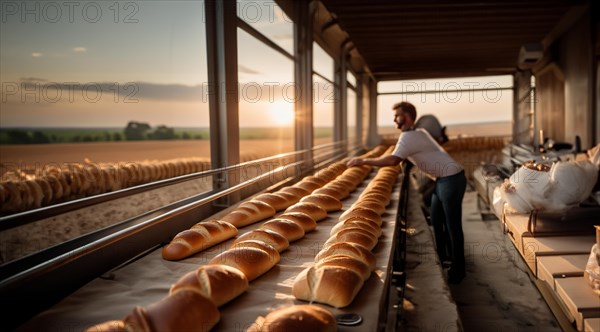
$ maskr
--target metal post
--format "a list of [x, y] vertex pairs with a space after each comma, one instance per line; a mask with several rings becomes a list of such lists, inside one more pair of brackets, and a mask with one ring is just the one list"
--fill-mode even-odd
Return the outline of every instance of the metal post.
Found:
[[[210, 122], [211, 156], [212, 168], [220, 168], [240, 163], [239, 142], [239, 120], [237, 66], [237, 17], [235, 0], [205, 0], [206, 19], [208, 74]], [[213, 186], [215, 190], [221, 190], [239, 184], [239, 170], [226, 173], [213, 176]], [[231, 205], [239, 200], [239, 192], [238, 195], [230, 195], [227, 200], [222, 200], [216, 205]]]
[[295, 105], [295, 146], [296, 150], [306, 150], [306, 153], [298, 156], [307, 162], [304, 167], [311, 170], [313, 166], [313, 155], [311, 150], [314, 145], [313, 111], [312, 71], [313, 59], [312, 55], [313, 31], [313, 17], [316, 6], [315, 2], [308, 0], [299, 0], [294, 2], [296, 17], [296, 23], [294, 26], [294, 34], [295, 80], [297, 87], [298, 94]]

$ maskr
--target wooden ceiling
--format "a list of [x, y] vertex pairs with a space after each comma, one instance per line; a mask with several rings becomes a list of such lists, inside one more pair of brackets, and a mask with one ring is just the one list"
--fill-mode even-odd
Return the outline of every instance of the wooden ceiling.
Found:
[[394, 1], [372, 0], [320, 0], [332, 15], [335, 24], [345, 31], [377, 80], [386, 80], [510, 74], [516, 70], [519, 52], [522, 44], [540, 42], [548, 46], [560, 33], [581, 16], [588, 5], [587, 1], [570, 0], [478, 1], [456, 0], [400, 0]]

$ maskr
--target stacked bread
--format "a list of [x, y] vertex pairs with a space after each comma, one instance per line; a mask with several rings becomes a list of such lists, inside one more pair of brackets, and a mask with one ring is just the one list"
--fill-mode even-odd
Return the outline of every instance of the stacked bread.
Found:
[[[390, 201], [391, 194], [400, 170], [399, 166], [380, 168], [377, 174], [364, 190], [354, 204], [340, 216], [339, 221], [331, 230], [330, 237], [316, 257], [314, 265], [302, 271], [295, 279], [291, 293], [298, 299], [307, 301], [327, 304], [337, 308], [348, 306], [353, 300], [375, 267], [375, 257], [371, 251], [376, 245], [381, 234], [382, 215]], [[348, 170], [359, 169], [359, 167], [353, 167]]]
[[297, 332], [313, 331], [316, 332], [333, 332], [337, 331], [337, 323], [332, 313], [325, 309], [315, 305], [294, 305], [286, 307], [280, 308], [270, 312], [265, 317], [259, 316], [255, 322], [245, 332]]
[[138, 306], [122, 320], [110, 321], [88, 328], [87, 332], [130, 331], [141, 331], [145, 332], [164, 331], [208, 331], [217, 324], [220, 319], [220, 314], [218, 308], [246, 291], [248, 287], [248, 278], [239, 270], [226, 265], [207, 265], [189, 273], [180, 278], [176, 283], [171, 286], [168, 296], [157, 302], [145, 307]]
[[36, 170], [35, 174], [28, 174], [19, 169], [1, 174], [4, 181], [0, 182], [0, 213], [13, 213], [37, 208], [75, 199], [113, 191], [137, 185], [206, 170], [211, 168], [207, 160], [199, 158], [186, 158], [163, 161], [146, 161], [111, 164], [105, 163], [94, 163], [87, 161], [83, 163], [69, 163], [61, 166], [53, 165]]
[[180, 260], [237, 235], [237, 229], [274, 216], [278, 211], [285, 210], [285, 212], [277, 218], [266, 222], [261, 228], [274, 231], [284, 235], [290, 241], [294, 241], [304, 236], [305, 232], [316, 229], [316, 222], [326, 218], [327, 212], [341, 209], [342, 205], [339, 199], [325, 194], [310, 194], [316, 189], [335, 181], [346, 169], [345, 163], [339, 162], [327, 167], [316, 176], [312, 175], [305, 177], [294, 185], [285, 187], [274, 193], [264, 193], [240, 204], [230, 212], [217, 220], [197, 223], [189, 229], [181, 232], [174, 236], [173, 240], [163, 248], [162, 253], [163, 258], [169, 260]]

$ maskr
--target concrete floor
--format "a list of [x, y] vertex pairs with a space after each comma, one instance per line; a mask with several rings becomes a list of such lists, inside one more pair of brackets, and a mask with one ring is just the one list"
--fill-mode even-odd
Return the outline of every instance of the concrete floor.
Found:
[[[463, 229], [465, 236], [465, 253], [467, 261], [467, 276], [460, 284], [448, 286], [445, 279], [446, 269], [442, 268], [435, 254], [431, 228], [427, 224], [416, 199], [410, 204], [409, 217], [409, 229], [407, 235], [407, 257], [406, 270], [407, 278], [403, 309], [399, 329], [405, 331], [549, 331], [562, 331], [553, 315], [527, 273], [527, 266], [512, 243], [502, 231], [501, 224], [497, 217], [490, 218], [482, 214], [477, 203], [477, 193], [471, 188], [467, 188], [463, 204]], [[411, 198], [420, 196], [411, 194]]]

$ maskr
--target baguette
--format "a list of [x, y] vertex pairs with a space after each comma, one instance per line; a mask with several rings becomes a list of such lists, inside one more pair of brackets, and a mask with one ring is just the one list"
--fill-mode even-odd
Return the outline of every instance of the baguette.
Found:
[[303, 228], [305, 233], [315, 230], [317, 226], [316, 222], [308, 215], [304, 213], [300, 212], [288, 212], [280, 215], [277, 219], [282, 219], [289, 220], [296, 223]]
[[348, 192], [344, 190], [333, 188], [335, 187], [330, 187], [324, 186], [324, 187], [317, 189], [311, 193], [311, 195], [320, 194], [324, 194], [337, 198], [338, 200], [342, 200], [347, 197], [349, 196], [349, 192]]
[[248, 225], [275, 215], [276, 211], [272, 206], [262, 201], [257, 201], [251, 200], [245, 202], [241, 204], [234, 210], [228, 214], [222, 217], [221, 220], [228, 222], [238, 228]]
[[237, 238], [233, 243], [232, 246], [239, 242], [254, 240], [261, 241], [272, 246], [279, 252], [286, 250], [289, 246], [289, 241], [282, 235], [271, 230], [265, 229], [257, 229], [246, 233]]
[[272, 246], [264, 242], [256, 240], [247, 240], [245, 241], [240, 241], [235, 243], [230, 247], [231, 249], [248, 248], [257, 248], [266, 251], [269, 255], [274, 257], [279, 256], [279, 252]]
[[306, 190], [309, 194], [313, 191], [321, 187], [323, 187], [322, 186], [314, 182], [312, 182], [308, 180], [302, 180], [293, 185], [293, 187], [300, 188]]
[[226, 221], [212, 220], [210, 221], [197, 223], [189, 229], [178, 233], [171, 242], [162, 248], [162, 258], [169, 260], [179, 260], [194, 254], [214, 245], [236, 236], [238, 233], [237, 228]]
[[294, 203], [290, 201], [286, 198], [276, 193], [263, 193], [253, 198], [252, 200], [261, 201], [270, 205], [277, 211], [281, 211], [288, 207]]
[[350, 304], [364, 283], [363, 278], [356, 272], [349, 268], [333, 266], [326, 266], [318, 267], [312, 266], [302, 271], [296, 278], [292, 287], [292, 293], [297, 299], [306, 301], [323, 303], [338, 308], [346, 307]]
[[327, 310], [315, 305], [293, 305], [291, 306], [275, 310], [266, 315], [265, 317], [259, 316], [254, 324], [249, 327], [245, 332], [304, 332], [308, 331], [321, 332], [333, 332], [337, 331], [337, 323], [335, 317]]
[[197, 292], [203, 296], [211, 300], [218, 307], [228, 302], [246, 291], [249, 285], [248, 280], [244, 274], [238, 269], [225, 265], [206, 265], [186, 274], [171, 286], [169, 294], [185, 289]]
[[315, 263], [316, 268], [327, 266], [331, 266], [342, 267], [348, 268], [356, 272], [360, 275], [362, 279], [366, 281], [369, 277], [372, 271], [368, 265], [364, 262], [357, 258], [345, 255], [338, 254], [327, 257]]
[[261, 249], [248, 247], [244, 247], [240, 248], [231, 248], [216, 256], [208, 263], [209, 265], [216, 264], [224, 264], [236, 268], [244, 273], [248, 281], [252, 281], [272, 268], [276, 264], [279, 262], [280, 258], [279, 254], [271, 255], [266, 251]]
[[358, 227], [350, 227], [341, 230], [331, 237], [325, 242], [324, 247], [328, 247], [335, 243], [353, 243], [362, 246], [370, 251], [374, 248], [378, 241], [376, 236], [372, 234], [368, 231], [362, 228]]
[[373, 253], [367, 249], [359, 245], [354, 244], [350, 243], [335, 243], [327, 247], [325, 247], [315, 256], [315, 262], [325, 259], [327, 257], [340, 254], [356, 258], [366, 263], [372, 271], [375, 267], [376, 259]]
[[298, 224], [290, 220], [282, 219], [274, 219], [264, 223], [260, 228], [266, 230], [270, 230], [281, 235], [286, 238], [290, 243], [304, 237], [305, 233], [304, 229]]
[[361, 207], [355, 207], [345, 211], [339, 218], [339, 221], [343, 222], [344, 221], [353, 218], [360, 218], [373, 221], [377, 223], [380, 227], [382, 223], [382, 217], [376, 212], [370, 209], [365, 208]]
[[299, 187], [291, 186], [287, 186], [289, 187], [285, 187], [279, 190], [278, 193], [280, 192], [289, 193], [295, 195], [299, 197], [302, 197], [307, 195], [311, 193], [307, 190]]
[[330, 234], [332, 236], [340, 231], [340, 230], [353, 227], [358, 227], [367, 231], [377, 238], [381, 235], [381, 229], [375, 222], [367, 220], [355, 219], [349, 219], [338, 223], [331, 229]]
[[164, 331], [199, 331], [206, 332], [216, 325], [220, 319], [220, 314], [215, 304], [209, 299], [201, 295], [197, 292], [188, 290], [181, 290], [170, 295], [159, 301], [148, 306], [147, 308], [137, 307], [123, 320], [127, 331], [145, 332]]
[[384, 204], [381, 202], [379, 202], [369, 198], [363, 200], [359, 199], [352, 205], [350, 209], [359, 208], [363, 208], [367, 209], [372, 210], [378, 214], [381, 215], [385, 212], [386, 208]]
[[342, 209], [342, 204], [340, 200], [330, 195], [324, 194], [319, 194], [311, 193], [311, 194], [302, 198], [299, 202], [308, 202], [313, 203], [323, 208], [326, 212], [337, 211]]
[[287, 208], [284, 212], [301, 212], [307, 214], [317, 222], [327, 217], [327, 211], [321, 207], [313, 203], [307, 202], [299, 202]]
[[124, 321], [120, 320], [112, 320], [103, 323], [92, 326], [86, 329], [86, 332], [127, 332]]

